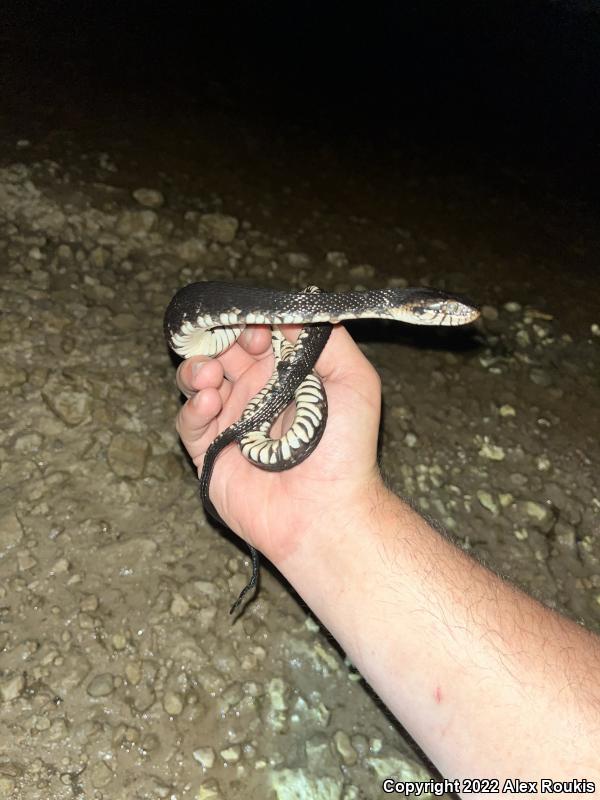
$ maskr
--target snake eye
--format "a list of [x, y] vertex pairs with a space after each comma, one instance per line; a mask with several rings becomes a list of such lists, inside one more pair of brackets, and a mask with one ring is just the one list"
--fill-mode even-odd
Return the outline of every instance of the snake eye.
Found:
[[427, 315], [428, 311], [424, 306], [420, 305], [413, 305], [411, 308], [412, 313], [416, 316], [422, 316]]

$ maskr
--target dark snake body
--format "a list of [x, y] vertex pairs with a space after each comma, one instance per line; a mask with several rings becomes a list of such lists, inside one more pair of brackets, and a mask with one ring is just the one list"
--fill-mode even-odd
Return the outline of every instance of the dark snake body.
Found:
[[[275, 369], [269, 382], [248, 404], [241, 418], [218, 435], [206, 451], [200, 482], [201, 497], [206, 510], [218, 521], [224, 524], [209, 498], [210, 482], [217, 457], [223, 449], [233, 442], [239, 443], [245, 456], [260, 468], [273, 471], [282, 471], [301, 463], [316, 447], [324, 431], [327, 415], [327, 400], [321, 381], [312, 371], [330, 335], [333, 324], [346, 319], [369, 318], [391, 319], [424, 325], [463, 325], [477, 318], [480, 312], [468, 302], [455, 295], [424, 288], [389, 289], [339, 293], [324, 293], [313, 287], [297, 292], [286, 292], [219, 282], [193, 283], [178, 291], [166, 310], [164, 324], [166, 337], [171, 348], [185, 358], [198, 354], [216, 356], [233, 344], [246, 324], [305, 325], [293, 346], [277, 330], [273, 331]], [[269, 439], [269, 432], [273, 423], [295, 398], [297, 409], [296, 417], [289, 431], [278, 440]], [[255, 548], [250, 547], [253, 569], [251, 578], [229, 612], [234, 612], [247, 592], [256, 585], [259, 571], [259, 555]]]

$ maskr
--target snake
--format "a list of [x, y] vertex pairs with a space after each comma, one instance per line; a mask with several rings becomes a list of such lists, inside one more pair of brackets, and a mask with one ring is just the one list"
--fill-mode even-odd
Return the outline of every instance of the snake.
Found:
[[[164, 329], [167, 343], [174, 352], [184, 359], [199, 355], [214, 358], [219, 356], [235, 343], [247, 325], [270, 325], [275, 368], [267, 383], [247, 404], [240, 418], [217, 435], [206, 450], [199, 482], [201, 500], [207, 512], [219, 523], [227, 527], [209, 497], [210, 484], [217, 457], [232, 443], [237, 443], [244, 457], [260, 469], [277, 472], [287, 470], [301, 463], [314, 451], [324, 432], [328, 414], [326, 390], [314, 367], [328, 340], [334, 324], [347, 320], [369, 318], [395, 320], [415, 325], [456, 326], [468, 324], [478, 318], [480, 312], [474, 304], [462, 296], [424, 287], [390, 288], [340, 292], [326, 292], [313, 285], [293, 292], [219, 281], [199, 281], [179, 289], [170, 301], [164, 316]], [[258, 551], [249, 545], [252, 564], [252, 575], [231, 607], [230, 615], [236, 612], [247, 593], [257, 586], [260, 564]], [[291, 402], [295, 401], [295, 416], [288, 430], [280, 438], [272, 438], [269, 433], [275, 421]], [[281, 326], [303, 325], [297, 339], [293, 343], [282, 334]]]

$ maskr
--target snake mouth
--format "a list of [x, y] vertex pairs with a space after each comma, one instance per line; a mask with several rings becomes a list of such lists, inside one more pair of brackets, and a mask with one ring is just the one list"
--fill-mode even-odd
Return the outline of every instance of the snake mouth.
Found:
[[429, 296], [422, 299], [419, 298], [394, 309], [394, 318], [411, 324], [433, 326], [460, 326], [472, 323], [480, 317], [480, 310], [467, 300], [458, 299], [454, 296], [433, 299]]

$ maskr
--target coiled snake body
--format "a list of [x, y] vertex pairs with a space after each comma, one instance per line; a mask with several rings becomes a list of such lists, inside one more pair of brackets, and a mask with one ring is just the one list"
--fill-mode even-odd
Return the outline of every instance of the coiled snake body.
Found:
[[[222, 282], [200, 282], [188, 285], [175, 294], [165, 313], [164, 328], [169, 346], [184, 359], [194, 355], [216, 357], [233, 344], [247, 324], [267, 324], [275, 326], [294, 324], [304, 325], [295, 344], [288, 341], [277, 327], [271, 330], [275, 364], [273, 373], [267, 384], [247, 405], [240, 419], [219, 434], [207, 449], [200, 479], [200, 493], [205, 508], [218, 521], [224, 524], [209, 498], [209, 488], [215, 461], [222, 450], [232, 442], [238, 442], [244, 456], [263, 470], [282, 471], [301, 463], [316, 447], [324, 431], [327, 417], [327, 398], [322, 382], [313, 370], [335, 323], [348, 319], [367, 318], [391, 319], [421, 325], [464, 325], [479, 317], [479, 311], [467, 301], [455, 295], [424, 288], [387, 289], [339, 293], [320, 292], [314, 285], [298, 292], [286, 292]], [[271, 426], [293, 399], [296, 405], [295, 418], [288, 431], [277, 440], [269, 437]], [[248, 591], [256, 585], [259, 571], [259, 553], [250, 546], [253, 569], [251, 577], [229, 612], [235, 611]]]

